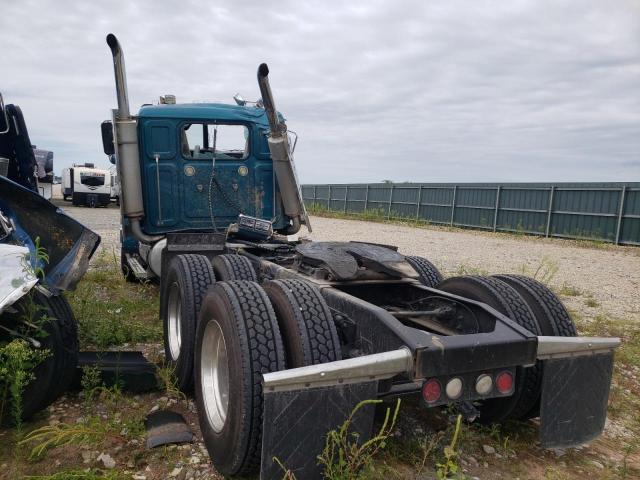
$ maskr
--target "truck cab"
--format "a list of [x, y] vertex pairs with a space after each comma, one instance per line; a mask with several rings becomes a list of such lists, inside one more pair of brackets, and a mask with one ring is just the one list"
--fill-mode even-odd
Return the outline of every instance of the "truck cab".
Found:
[[102, 133], [104, 152], [115, 159], [120, 186], [122, 261], [123, 271], [129, 271], [137, 278], [160, 277], [163, 253], [169, 241], [180, 233], [180, 242], [203, 239], [198, 234], [242, 235], [261, 238], [272, 233], [288, 235], [297, 233], [302, 225], [309, 225], [293, 162], [293, 151], [283, 116], [276, 111], [268, 81], [268, 67], [263, 63], [258, 70], [258, 78], [262, 99], [258, 102], [247, 102], [235, 95], [236, 105], [213, 103], [177, 103], [174, 95], [163, 95], [157, 105], [143, 105], [135, 116], [130, 113], [122, 51], [115, 36], [106, 37], [113, 56], [118, 108], [113, 111], [112, 120], [103, 122]]
[[148, 233], [156, 235], [172, 231], [221, 231], [237, 220], [239, 213], [271, 221], [276, 229], [284, 228], [289, 222], [283, 216], [281, 206], [276, 202], [272, 163], [267, 142], [269, 127], [264, 108], [217, 104], [160, 104], [141, 107], [138, 117], [139, 149], [145, 211], [144, 227]]

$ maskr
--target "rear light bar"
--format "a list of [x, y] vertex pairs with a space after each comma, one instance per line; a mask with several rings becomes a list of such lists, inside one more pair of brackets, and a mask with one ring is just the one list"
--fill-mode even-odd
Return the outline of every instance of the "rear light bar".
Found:
[[440, 382], [436, 379], [432, 378], [424, 382], [422, 389], [423, 399], [429, 404], [433, 404], [437, 402], [441, 399], [442, 390]]
[[514, 383], [514, 379], [512, 374], [507, 371], [503, 371], [498, 374], [495, 381], [496, 389], [502, 394], [508, 394], [512, 393]]
[[488, 398], [511, 396], [514, 391], [515, 369], [503, 370], [488, 372], [478, 372], [448, 377], [435, 377], [424, 380], [422, 387], [422, 397], [429, 407], [460, 401], [478, 400]]

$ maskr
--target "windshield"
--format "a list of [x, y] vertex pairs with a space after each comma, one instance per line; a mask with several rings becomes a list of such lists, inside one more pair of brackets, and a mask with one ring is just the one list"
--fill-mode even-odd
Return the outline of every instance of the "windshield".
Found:
[[182, 148], [183, 156], [196, 159], [213, 159], [215, 150], [215, 159], [241, 160], [246, 159], [249, 152], [249, 132], [247, 126], [236, 124], [216, 124], [192, 123], [184, 127], [182, 137]]
[[105, 182], [105, 175], [102, 173], [93, 172], [89, 173], [80, 173], [80, 179], [82, 184], [95, 187], [99, 186], [103, 186]]

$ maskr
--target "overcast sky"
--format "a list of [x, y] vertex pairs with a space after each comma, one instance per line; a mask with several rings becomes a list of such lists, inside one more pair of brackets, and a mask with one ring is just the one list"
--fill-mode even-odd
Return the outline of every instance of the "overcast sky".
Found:
[[255, 69], [263, 60], [269, 64], [276, 103], [300, 138], [295, 159], [302, 183], [396, 181], [640, 181], [640, 0], [403, 1], [149, 1], [90, 2], [0, 0], [0, 88], [7, 102], [22, 106], [32, 140], [39, 148], [54, 150], [56, 172], [73, 163], [91, 162], [107, 165], [101, 146], [99, 126], [116, 104], [111, 58], [104, 36], [115, 32], [124, 48], [132, 107], [155, 101], [160, 94], [174, 93], [180, 103], [205, 100], [230, 102], [237, 91], [249, 100], [259, 98]]

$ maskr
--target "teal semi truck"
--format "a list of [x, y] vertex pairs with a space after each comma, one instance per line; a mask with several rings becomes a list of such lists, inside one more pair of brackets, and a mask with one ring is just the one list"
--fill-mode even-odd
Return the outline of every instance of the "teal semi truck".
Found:
[[[303, 228], [311, 229], [292, 162], [295, 142], [273, 100], [267, 64], [261, 64], [256, 75], [262, 99], [253, 105], [236, 96], [236, 105], [180, 103], [167, 94], [155, 105], [143, 105], [135, 115], [130, 109], [122, 48], [113, 34], [107, 37], [114, 64], [117, 107], [101, 128], [105, 153], [114, 156], [120, 182], [122, 270], [130, 281], [158, 279], [166, 358], [174, 367], [181, 389], [195, 394], [201, 431], [213, 464], [224, 475], [242, 475], [259, 470], [263, 479], [282, 475], [274, 456], [301, 479], [320, 477], [316, 457], [323, 447], [325, 433], [342, 423], [359, 400], [417, 395], [425, 407], [454, 406], [468, 418], [489, 423], [540, 417], [540, 436], [543, 446], [570, 446], [588, 441], [601, 434], [604, 424], [617, 338], [580, 338], [562, 302], [545, 286], [521, 275], [465, 276], [444, 279], [428, 259], [403, 255], [393, 246], [352, 242], [312, 242], [293, 238]], [[373, 408], [362, 408], [353, 424], [363, 440], [372, 432]]]

